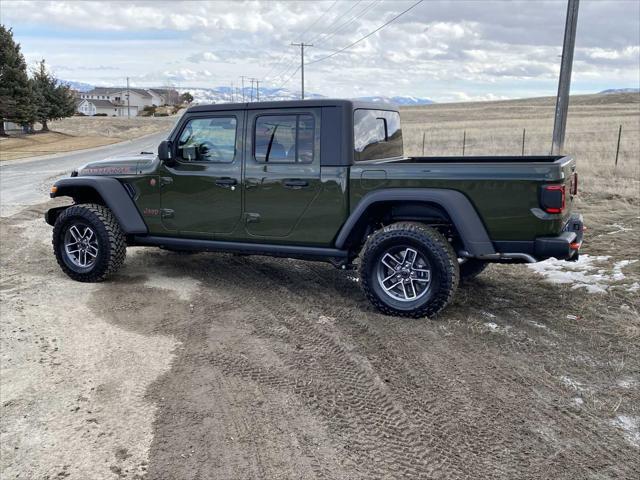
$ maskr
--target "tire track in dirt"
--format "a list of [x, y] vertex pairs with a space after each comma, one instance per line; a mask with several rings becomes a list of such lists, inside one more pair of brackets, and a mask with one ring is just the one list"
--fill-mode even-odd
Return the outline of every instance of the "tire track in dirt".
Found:
[[[378, 476], [383, 472], [400, 474], [405, 477], [433, 476], [435, 469], [428, 463], [437, 462], [438, 452], [429, 450], [429, 439], [423, 428], [429, 424], [417, 425], [393, 399], [375, 371], [362, 367], [363, 360], [339, 345], [334, 338], [320, 331], [312, 323], [320, 314], [303, 312], [294, 306], [303, 304], [298, 297], [294, 302], [279, 306], [277, 311], [270, 313], [285, 324], [289, 333], [289, 342], [306, 342], [303, 349], [299, 348], [289, 365], [290, 370], [297, 371], [304, 367], [304, 375], [311, 375], [314, 382], [311, 392], [292, 376], [287, 379], [285, 371], [270, 375], [259, 366], [252, 366], [243, 361], [238, 365], [228, 358], [217, 359], [231, 372], [235, 371], [276, 388], [293, 388], [294, 393], [302, 395], [326, 416], [330, 418], [348, 411], [355, 419], [341, 418], [341, 427], [352, 430], [347, 433], [348, 442], [361, 448], [360, 457], [354, 460], [354, 464], [371, 462], [375, 469], [365, 474]], [[291, 284], [288, 277], [269, 267], [266, 272], [261, 271], [265, 278], [276, 279], [280, 285]], [[442, 452], [441, 467], [448, 476], [462, 477], [463, 473], [460, 469], [446, 464], [447, 452]], [[269, 337], [271, 332], [263, 317], [255, 326], [257, 335]], [[362, 462], [362, 452], [369, 452], [369, 458]], [[333, 400], [323, 403], [322, 399], [328, 396]], [[253, 280], [245, 277], [244, 282]], [[288, 296], [294, 296], [289, 289]], [[263, 310], [265, 305], [257, 304]], [[370, 431], [361, 431], [368, 427]], [[277, 335], [282, 341], [282, 334]]]
[[[480, 428], [474, 424], [464, 435], [475, 440], [465, 446], [471, 451], [478, 442], [482, 444], [493, 437], [495, 447], [483, 447], [476, 458], [491, 458], [487, 465], [492, 474], [505, 478], [527, 469], [534, 477], [544, 477], [544, 472], [548, 471], [546, 450], [552, 450], [534, 430], [535, 425], [525, 425], [509, 435], [513, 438], [505, 438], [503, 433], [522, 423], [522, 409], [507, 411], [503, 402], [499, 408], [488, 402], [494, 392], [506, 385], [516, 386], [523, 381], [523, 374], [544, 374], [540, 371], [524, 372], [504, 367], [513, 364], [520, 366], [521, 360], [506, 356], [501, 364], [494, 363], [470, 377], [464, 373], [478, 370], [477, 346], [464, 341], [453, 350], [457, 353], [453, 358], [440, 348], [437, 356], [447, 368], [441, 369], [437, 362], [429, 372], [432, 382], [427, 377], [422, 379], [423, 386], [412, 393], [423, 396], [445, 384], [442, 398], [431, 402], [432, 419], [424, 419], [424, 412], [428, 410], [421, 407], [410, 410], [425, 425], [433, 425], [433, 418], [452, 418], [460, 411], [469, 410], [469, 401], [483, 401], [490, 411], [481, 412], [478, 419], [487, 422], [487, 428]], [[519, 393], [525, 410], [546, 419], [545, 423], [556, 426], [558, 436], [573, 437], [576, 444], [570, 447], [571, 456], [576, 463], [575, 467], [585, 472], [585, 478], [591, 474], [593, 469], [606, 469], [607, 461], [602, 461], [603, 456], [614, 462], [618, 460], [623, 469], [629, 467], [628, 473], [638, 470], [626, 461], [635, 452], [627, 446], [621, 449], [615, 432], [610, 429], [603, 429], [600, 420], [586, 412], [581, 411], [575, 412], [559, 402], [558, 386], [554, 384], [556, 392], [546, 392], [550, 399], [541, 403], [537, 397], [531, 397], [531, 386], [525, 384]], [[371, 358], [379, 357], [388, 341], [382, 342], [378, 339], [371, 351]], [[286, 283], [286, 277], [260, 267], [267, 276]], [[561, 454], [562, 461], [554, 465], [559, 471], [567, 470], [567, 459]], [[510, 452], [509, 443], [522, 447], [522, 453], [519, 457]], [[296, 283], [296, 291], [300, 294], [299, 303], [305, 300], [305, 288]], [[447, 401], [446, 392], [450, 398], [468, 399], [456, 406]], [[403, 345], [396, 345], [395, 351], [407, 351], [407, 339], [402, 339]], [[541, 453], [536, 463], [532, 462], [529, 449]], [[424, 343], [415, 345], [417, 353], [424, 350]], [[448, 367], [457, 363], [463, 364], [453, 372]], [[610, 448], [602, 445], [603, 436], [607, 439], [607, 443], [616, 447]], [[324, 314], [332, 308], [327, 304], [322, 304]], [[382, 362], [379, 367], [382, 374], [385, 364], [389, 366], [390, 362]], [[362, 330], [362, 325], [355, 321], [356, 330]], [[389, 368], [389, 374], [397, 374], [397, 370]], [[415, 368], [425, 367], [419, 361]], [[502, 452], [503, 461], [496, 462]], [[490, 376], [481, 374], [490, 371]], [[463, 352], [471, 352], [468, 357]], [[439, 404], [446, 407], [438, 409]], [[428, 384], [432, 388], [423, 388]]]

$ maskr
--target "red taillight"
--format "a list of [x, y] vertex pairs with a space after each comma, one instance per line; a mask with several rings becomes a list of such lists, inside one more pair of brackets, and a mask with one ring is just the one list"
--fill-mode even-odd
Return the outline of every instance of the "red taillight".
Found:
[[562, 213], [565, 207], [565, 185], [544, 185], [542, 188], [541, 205], [545, 212], [553, 214]]

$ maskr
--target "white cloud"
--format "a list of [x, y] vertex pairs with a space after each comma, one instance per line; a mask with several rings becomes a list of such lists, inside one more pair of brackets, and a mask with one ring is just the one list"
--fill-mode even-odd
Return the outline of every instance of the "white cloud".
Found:
[[[12, 26], [29, 62], [44, 57], [57, 71], [73, 80], [97, 83], [121, 83], [126, 75], [140, 84], [175, 82], [183, 86], [208, 86], [238, 84], [240, 75], [271, 80], [266, 83], [276, 87], [290, 77], [287, 87], [298, 88], [299, 74], [291, 76], [297, 66], [299, 51], [289, 45], [301, 39], [315, 44], [307, 52], [307, 60], [319, 59], [367, 34], [411, 4], [410, 0], [353, 3], [341, 0], [329, 10], [334, 1], [182, 1], [52, 1], [2, 0], [3, 23]], [[430, 0], [354, 47], [327, 60], [306, 66], [307, 90], [328, 95], [350, 96], [363, 94], [427, 96], [438, 100], [458, 98], [456, 92], [465, 92], [469, 99], [492, 99], [545, 92], [551, 96], [555, 91], [559, 67], [566, 3], [555, 1], [461, 1], [451, 2]], [[581, 1], [574, 71], [573, 91], [595, 91], [609, 87], [634, 86], [640, 70], [640, 2], [607, 0]]]

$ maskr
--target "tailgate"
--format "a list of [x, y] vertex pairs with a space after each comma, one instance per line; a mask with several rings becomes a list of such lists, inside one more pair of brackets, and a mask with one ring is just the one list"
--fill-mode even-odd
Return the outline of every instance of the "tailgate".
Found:
[[571, 156], [565, 156], [558, 160], [562, 175], [565, 188], [566, 202], [566, 206], [563, 212], [563, 221], [568, 221], [572, 211], [574, 198], [577, 191], [577, 183], [576, 160]]

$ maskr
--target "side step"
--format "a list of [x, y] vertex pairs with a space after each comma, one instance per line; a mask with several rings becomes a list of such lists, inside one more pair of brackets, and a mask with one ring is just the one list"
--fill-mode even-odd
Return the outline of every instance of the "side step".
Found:
[[263, 244], [240, 242], [231, 242], [211, 240], [153, 236], [134, 236], [129, 246], [152, 246], [170, 248], [181, 250], [204, 251], [230, 253], [237, 253], [249, 255], [260, 255], [293, 258], [307, 260], [326, 261], [340, 267], [348, 262], [348, 251], [330, 248], [271, 244]]

